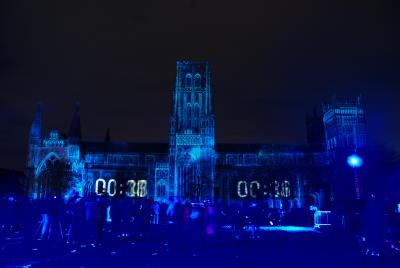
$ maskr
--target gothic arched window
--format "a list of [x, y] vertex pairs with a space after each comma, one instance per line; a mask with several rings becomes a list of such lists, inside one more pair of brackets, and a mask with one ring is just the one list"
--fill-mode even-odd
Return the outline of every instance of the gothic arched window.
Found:
[[191, 124], [192, 112], [192, 108], [190, 103], [188, 103], [187, 106], [187, 126], [185, 127], [190, 128], [191, 128]]
[[93, 184], [91, 182], [87, 182], [84, 187], [84, 191], [83, 196], [86, 197], [90, 197], [93, 193]]
[[66, 167], [65, 162], [62, 161], [54, 155], [52, 155], [45, 160], [38, 176], [37, 177], [37, 197], [42, 198], [56, 196], [61, 196], [67, 188], [67, 181], [69, 173]]
[[164, 184], [160, 184], [159, 186], [158, 184], [157, 191], [157, 196], [161, 198], [165, 198], [166, 196], [166, 186]]
[[187, 75], [186, 73], [185, 86], [186, 87], [191, 87], [192, 85], [192, 75], [188, 73]]
[[200, 74], [196, 74], [194, 78], [194, 87], [197, 87], [195, 88], [201, 87], [201, 76]]
[[199, 107], [198, 103], [195, 103], [193, 113], [194, 113], [193, 120], [193, 124], [196, 131], [200, 130], [199, 129]]

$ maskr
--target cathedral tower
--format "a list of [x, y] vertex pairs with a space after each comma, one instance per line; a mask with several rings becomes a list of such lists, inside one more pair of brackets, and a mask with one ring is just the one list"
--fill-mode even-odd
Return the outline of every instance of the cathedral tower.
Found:
[[325, 130], [325, 136], [326, 148], [328, 152], [340, 150], [356, 151], [366, 146], [366, 122], [365, 118], [364, 107], [361, 101], [361, 97], [359, 97], [353, 101], [337, 101], [335, 96], [334, 96], [331, 103], [323, 105], [323, 119]]
[[[369, 157], [367, 153], [367, 143], [366, 122], [364, 106], [361, 100], [361, 96], [356, 99], [344, 101], [337, 101], [335, 95], [330, 104], [323, 104], [323, 119], [325, 130], [325, 136], [326, 150], [331, 156], [335, 164], [334, 173], [335, 181], [332, 182], [333, 188], [333, 194], [336, 202], [345, 208], [349, 203], [352, 197], [360, 201], [365, 183], [363, 182], [366, 178], [365, 169], [361, 167], [362, 161]], [[354, 165], [352, 161], [355, 161]]]
[[176, 83], [173, 92], [170, 122], [170, 139], [169, 143], [170, 165], [170, 195], [183, 198], [188, 198], [195, 201], [206, 200], [212, 200], [214, 183], [215, 169], [214, 132], [214, 117], [212, 97], [210, 81], [210, 70], [208, 62], [177, 61]]

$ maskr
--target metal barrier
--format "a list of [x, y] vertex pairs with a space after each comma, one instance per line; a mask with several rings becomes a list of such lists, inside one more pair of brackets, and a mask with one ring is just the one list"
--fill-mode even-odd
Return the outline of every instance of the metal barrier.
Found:
[[331, 226], [331, 224], [329, 222], [329, 213], [330, 215], [331, 211], [322, 211], [318, 210], [314, 212], [314, 228], [319, 228], [322, 226]]

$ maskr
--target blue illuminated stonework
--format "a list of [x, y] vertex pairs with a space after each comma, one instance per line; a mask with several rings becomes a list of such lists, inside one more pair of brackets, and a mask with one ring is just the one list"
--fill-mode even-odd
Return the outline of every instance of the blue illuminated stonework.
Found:
[[351, 101], [338, 101], [334, 97], [331, 103], [323, 105], [323, 113], [324, 111], [323, 119], [325, 127], [326, 143], [327, 151], [331, 152], [340, 149], [351, 149], [356, 150], [360, 148], [365, 147], [367, 143], [365, 121], [365, 115], [364, 108], [361, 101], [361, 97], [358, 97], [357, 100]]
[[366, 122], [364, 106], [360, 96], [355, 99], [346, 101], [338, 100], [334, 96], [329, 104], [323, 104], [323, 120], [325, 132], [325, 145], [328, 156], [333, 161], [331, 187], [337, 203], [341, 203], [346, 207], [349, 202], [348, 197], [354, 198], [360, 200], [362, 195], [365, 175], [361, 167], [364, 160], [366, 160], [367, 149], [367, 143]]
[[169, 194], [173, 196], [185, 197], [199, 201], [205, 199], [209, 200], [213, 199], [214, 179], [215, 175], [214, 126], [214, 115], [212, 107], [212, 100], [210, 68], [207, 62], [199, 62], [177, 61], [177, 71], [175, 88], [173, 92], [173, 100], [170, 122], [169, 160], [170, 166], [170, 181]]
[[366, 140], [364, 110], [360, 101], [343, 103], [335, 101], [323, 106], [323, 117], [318, 116], [316, 112], [307, 119], [308, 143], [299, 145], [265, 144], [215, 144], [215, 120], [210, 65], [206, 62], [178, 61], [176, 67], [176, 80], [172, 95], [169, 136], [169, 143], [139, 143], [115, 142], [111, 140], [109, 130], [104, 142], [92, 142], [83, 140], [80, 121], [80, 105], [76, 105], [69, 130], [66, 136], [55, 130], [43, 136], [40, 105], [37, 106], [29, 138], [29, 152], [27, 162], [28, 192], [32, 198], [42, 198], [55, 195], [68, 196], [75, 192], [87, 198], [103, 192], [111, 197], [148, 198], [163, 200], [170, 198], [190, 199], [195, 202], [209, 200], [213, 202], [264, 201], [274, 208], [302, 208], [312, 205], [322, 208], [328, 206], [333, 194], [331, 181], [336, 181], [335, 152], [343, 147], [353, 152], [365, 146]]

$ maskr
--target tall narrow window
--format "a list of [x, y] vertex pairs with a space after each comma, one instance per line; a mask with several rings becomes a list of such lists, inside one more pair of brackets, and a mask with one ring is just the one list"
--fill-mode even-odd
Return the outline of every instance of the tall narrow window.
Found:
[[92, 195], [93, 191], [92, 188], [93, 190], [93, 184], [91, 182], [87, 182], [84, 187], [84, 197], [90, 197]]
[[194, 85], [196, 88], [201, 87], [201, 76], [200, 74], [196, 74], [194, 78]]
[[192, 125], [191, 122], [192, 124], [192, 108], [190, 103], [188, 103], [187, 106], [187, 126], [185, 126], [189, 129], [191, 129]]
[[158, 197], [165, 198], [166, 196], [166, 188], [165, 184], [159, 184], [158, 187]]
[[192, 75], [188, 73], [189, 74], [186, 74], [185, 88], [186, 87], [191, 87], [192, 85]]
[[198, 103], [195, 103], [194, 107], [194, 111], [192, 112], [194, 112], [193, 125], [196, 132], [198, 132], [200, 128], [199, 125], [199, 107]]

